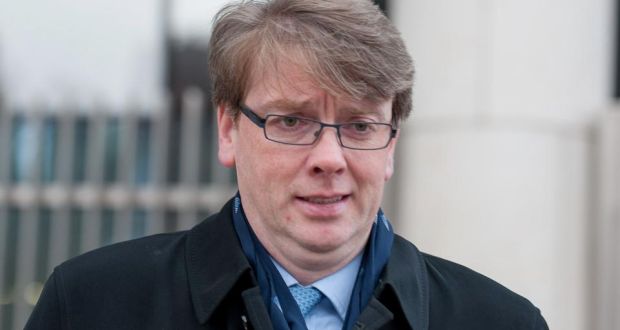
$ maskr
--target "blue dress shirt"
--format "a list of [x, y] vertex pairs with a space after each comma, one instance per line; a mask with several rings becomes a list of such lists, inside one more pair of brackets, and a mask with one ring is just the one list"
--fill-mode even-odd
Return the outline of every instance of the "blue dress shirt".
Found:
[[[309, 330], [341, 330], [346, 317], [351, 295], [361, 263], [362, 257], [362, 252], [344, 267], [336, 272], [309, 285], [318, 289], [328, 299], [322, 299], [305, 317], [306, 324]], [[300, 283], [277, 262], [272, 258], [274, 264], [288, 287]]]

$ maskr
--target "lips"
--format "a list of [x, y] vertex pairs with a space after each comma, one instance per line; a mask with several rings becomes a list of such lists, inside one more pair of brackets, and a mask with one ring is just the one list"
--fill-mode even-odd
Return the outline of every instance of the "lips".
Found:
[[313, 195], [299, 196], [296, 198], [297, 202], [296, 204], [301, 212], [310, 218], [317, 219], [332, 219], [341, 216], [346, 211], [350, 196], [346, 194], [328, 194], [324, 195]]
[[345, 198], [345, 196], [340, 195], [342, 196], [326, 197], [301, 197], [303, 200], [311, 203], [322, 204], [330, 204], [338, 202]]

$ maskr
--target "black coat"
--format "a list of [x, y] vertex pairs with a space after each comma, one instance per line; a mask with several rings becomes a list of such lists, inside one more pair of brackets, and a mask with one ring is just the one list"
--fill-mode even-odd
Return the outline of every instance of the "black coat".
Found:
[[[116, 244], [93, 251], [65, 262], [57, 267], [47, 282], [44, 291], [27, 324], [25, 329], [272, 329], [269, 317], [251, 268], [241, 249], [232, 224], [232, 210], [230, 201], [223, 209], [189, 231], [157, 235]], [[357, 329], [460, 329], [548, 329], [539, 311], [530, 302], [493, 281], [460, 265], [418, 252], [416, 247], [397, 235], [390, 258], [373, 297], [358, 319]]]

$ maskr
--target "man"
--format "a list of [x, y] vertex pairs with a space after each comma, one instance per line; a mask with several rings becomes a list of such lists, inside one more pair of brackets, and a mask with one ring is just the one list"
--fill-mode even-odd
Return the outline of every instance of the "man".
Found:
[[547, 329], [538, 308], [495, 282], [461, 266], [420, 252], [410, 243], [395, 234], [380, 208], [385, 182], [391, 177], [399, 123], [410, 113], [413, 66], [400, 35], [380, 11], [367, 0], [274, 0], [270, 1], [246, 1], [226, 6], [217, 16], [210, 44], [210, 62], [218, 120], [220, 162], [237, 170], [239, 193], [220, 211], [189, 231], [144, 238], [103, 248], [63, 263], [53, 272], [26, 328], [33, 329], [438, 329]]

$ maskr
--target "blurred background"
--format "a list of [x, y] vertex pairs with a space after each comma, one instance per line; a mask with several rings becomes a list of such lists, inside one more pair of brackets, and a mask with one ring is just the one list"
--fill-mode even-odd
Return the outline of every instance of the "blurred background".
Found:
[[[552, 329], [620, 329], [620, 112], [616, 103], [620, 95], [618, 0], [522, 0], [422, 1], [386, 0], [377, 2], [402, 32], [417, 65], [413, 116], [401, 127], [396, 173], [386, 192], [384, 207], [399, 232], [425, 251], [463, 264], [491, 277], [528, 298], [541, 309]], [[212, 17], [227, 0], [92, 0], [18, 1], [0, 0], [0, 329], [21, 329], [53, 267], [70, 257], [110, 243], [154, 233], [187, 229], [218, 209], [235, 191], [235, 175], [217, 163], [215, 115], [210, 104], [207, 47]]]

